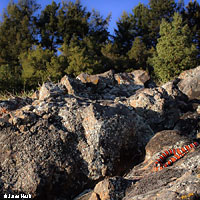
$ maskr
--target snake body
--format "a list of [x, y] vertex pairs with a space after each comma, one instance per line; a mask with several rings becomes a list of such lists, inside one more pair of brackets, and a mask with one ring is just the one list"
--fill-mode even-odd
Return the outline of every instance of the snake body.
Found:
[[[167, 150], [162, 153], [161, 154], [154, 164], [154, 171], [158, 171], [171, 165], [178, 160], [188, 153], [192, 148], [196, 148], [196, 147], [200, 146], [200, 144], [198, 142], [194, 142], [188, 145], [183, 146], [185, 147], [175, 149], [171, 149]], [[168, 157], [170, 156], [172, 157], [169, 160], [165, 162], [166, 158]], [[171, 156], [172, 154], [174, 156]]]

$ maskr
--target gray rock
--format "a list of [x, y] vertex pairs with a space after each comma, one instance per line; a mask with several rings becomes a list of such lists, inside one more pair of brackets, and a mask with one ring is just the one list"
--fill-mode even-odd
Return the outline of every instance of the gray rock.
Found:
[[46, 82], [48, 83], [44, 83], [40, 89], [39, 92], [39, 100], [44, 100], [51, 97], [56, 97], [65, 93], [64, 89], [60, 86], [52, 83], [50, 82]]
[[198, 113], [196, 112], [187, 112], [182, 115], [176, 123], [174, 127], [174, 130], [179, 130], [181, 133], [190, 138], [194, 138], [194, 140], [197, 136], [197, 132], [198, 134], [200, 131], [200, 118]]
[[151, 88], [153, 89], [148, 88], [142, 89], [137, 91], [136, 94], [128, 98], [127, 102], [131, 107], [135, 108], [136, 112], [146, 120], [146, 121], [155, 132], [165, 129], [170, 129], [174, 127], [175, 122], [179, 119], [180, 115], [180, 110], [176, 101], [171, 101], [171, 99], [166, 92], [162, 87], [157, 87], [159, 88]]
[[115, 85], [114, 72], [113, 70], [110, 70], [106, 72], [101, 74], [93, 75], [89, 75], [85, 73], [81, 73], [80, 75], [75, 78], [79, 80], [83, 83], [91, 83], [95, 85], [97, 85], [97, 89], [100, 90], [105, 89], [107, 87]]
[[198, 74], [200, 70], [200, 66], [197, 67], [193, 69], [187, 70], [186, 70], [179, 75], [178, 78], [181, 79], [185, 79], [189, 78], [194, 77]]
[[0, 147], [2, 150], [0, 154], [1, 168], [4, 172], [1, 177], [2, 183], [2, 191], [9, 193], [25, 193], [41, 199], [48, 198], [66, 198], [70, 199], [83, 190], [88, 185], [94, 185], [96, 181], [108, 175], [116, 175], [124, 172], [131, 163], [138, 163], [139, 158], [143, 153], [144, 146], [154, 134], [150, 127], [144, 123], [143, 118], [137, 115], [134, 110], [131, 110], [124, 105], [119, 103], [109, 102], [111, 103], [103, 106], [101, 101], [92, 104], [92, 100], [86, 100], [67, 95], [63, 98], [58, 98], [58, 94], [64, 97], [63, 90], [52, 84], [44, 84], [40, 92], [41, 98], [35, 101], [30, 105], [9, 113], [9, 122], [7, 126], [3, 125], [0, 126]]
[[[59, 84], [44, 83], [33, 99], [27, 98], [18, 98], [0, 102], [0, 195], [7, 193], [12, 194], [31, 194], [34, 199], [53, 199], [57, 200], [72, 199], [77, 195], [96, 186], [94, 190], [81, 195], [78, 199], [98, 200], [100, 195], [102, 199], [178, 199], [190, 195], [198, 199], [199, 177], [199, 149], [192, 151], [169, 167], [157, 172], [152, 171], [154, 162], [159, 153], [169, 148], [177, 148], [190, 143], [197, 138], [199, 130], [199, 101], [190, 102], [187, 97], [177, 85], [182, 82], [177, 79], [160, 87], [144, 88], [149, 76], [142, 72], [116, 74], [112, 71], [92, 76], [83, 74], [75, 79], [65, 76]], [[188, 72], [187, 76], [182, 75], [183, 80], [196, 76], [198, 69]]]
[[[185, 156], [178, 161], [173, 164], [173, 166], [169, 167], [157, 172], [152, 172], [150, 166], [152, 167], [152, 164], [149, 164], [151, 159], [147, 160], [126, 176], [129, 180], [137, 180], [137, 182], [130, 187], [126, 189], [126, 194], [123, 200], [127, 200], [130, 199], [134, 200], [143, 199], [159, 199], [157, 200], [168, 199], [172, 200], [175, 199], [187, 199], [191, 198], [198, 199], [200, 195], [199, 191], [200, 183], [198, 176], [199, 176], [199, 169], [198, 167], [200, 163], [199, 160], [199, 155], [200, 149], [197, 148], [194, 152], [190, 152]], [[183, 140], [178, 142], [185, 142]]]
[[86, 90], [85, 86], [83, 84], [82, 85], [80, 81], [72, 78], [66, 75], [61, 79], [60, 84], [63, 85], [64, 85], [67, 90], [68, 94], [75, 95], [79, 95], [77, 94]]
[[144, 86], [145, 83], [149, 80], [150, 80], [150, 77], [146, 71], [142, 70], [136, 70], [130, 73], [123, 73], [115, 74], [115, 79], [118, 83], [119, 84], [125, 84], [127, 85], [132, 84], [137, 85]]
[[125, 193], [124, 192], [125, 188], [127, 188], [131, 183], [132, 182], [127, 180], [120, 177], [113, 177], [111, 178], [107, 178], [100, 182], [95, 186], [94, 190], [89, 199], [90, 200], [95, 200], [99, 198], [103, 200], [110, 199], [120, 200], [124, 197]]
[[125, 200], [152, 199], [159, 199], [157, 200], [167, 199], [171, 200], [176, 199], [187, 199], [191, 198], [195, 199], [199, 199], [200, 195], [199, 190], [200, 185], [199, 176], [199, 166], [200, 162], [199, 159], [199, 155], [200, 149], [196, 147], [195, 151], [191, 151], [186, 155], [171, 166], [164, 169], [160, 171], [153, 171], [153, 166], [156, 159], [160, 153], [171, 148], [177, 148], [185, 145], [186, 144], [190, 144], [191, 140], [190, 140], [185, 136], [181, 135], [181, 133], [177, 131], [172, 131], [168, 130], [157, 133], [149, 142], [146, 148], [146, 154], [145, 161], [136, 166], [121, 179], [111, 178], [106, 178], [95, 186], [94, 190], [88, 194], [90, 200], [103, 199], [121, 199]]
[[182, 73], [182, 74], [178, 77], [182, 79], [181, 80], [178, 84], [179, 90], [183, 92], [190, 100], [195, 99], [196, 99], [200, 100], [200, 71], [200, 66], [196, 68], [195, 69], [186, 71]]

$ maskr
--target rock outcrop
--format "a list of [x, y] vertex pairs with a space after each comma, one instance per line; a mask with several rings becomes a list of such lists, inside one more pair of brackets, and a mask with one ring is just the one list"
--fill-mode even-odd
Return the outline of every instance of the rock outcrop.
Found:
[[181, 91], [188, 96], [189, 99], [196, 99], [200, 100], [200, 86], [199, 88], [200, 80], [200, 66], [196, 68], [191, 70], [184, 71], [184, 72], [180, 74], [179, 78], [181, 79], [180, 84], [179, 82], [178, 86], [180, 90]]
[[197, 76], [200, 72], [199, 67], [176, 79], [160, 87], [147, 88], [150, 77], [146, 72], [140, 70], [129, 73], [122, 73], [116, 74], [112, 70], [104, 73], [95, 75], [81, 74], [75, 79], [68, 76], [63, 77], [60, 83], [54, 84], [50, 82], [44, 83], [38, 91], [30, 98], [16, 98], [0, 102], [0, 195], [9, 194], [31, 194], [33, 198], [38, 200], [46, 199], [59, 200], [70, 199], [84, 200], [153, 199], [174, 199], [189, 198], [189, 195], [198, 198], [200, 185], [200, 177], [199, 148], [185, 156], [170, 167], [157, 172], [152, 172], [154, 162], [159, 153], [170, 148], [176, 148], [186, 145], [199, 138], [200, 122], [200, 105], [198, 93], [198, 86], [193, 87], [193, 82], [188, 81], [191, 85], [192, 94], [187, 92], [185, 81]]

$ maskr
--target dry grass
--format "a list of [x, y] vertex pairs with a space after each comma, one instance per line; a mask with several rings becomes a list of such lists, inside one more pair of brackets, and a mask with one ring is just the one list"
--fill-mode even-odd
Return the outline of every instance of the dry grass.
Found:
[[0, 100], [6, 100], [17, 97], [25, 98], [26, 97], [31, 97], [33, 95], [34, 91], [35, 90], [30, 90], [32, 91], [24, 91], [20, 92], [16, 93], [18, 92], [12, 92], [14, 93], [6, 91], [2, 92], [0, 90]]

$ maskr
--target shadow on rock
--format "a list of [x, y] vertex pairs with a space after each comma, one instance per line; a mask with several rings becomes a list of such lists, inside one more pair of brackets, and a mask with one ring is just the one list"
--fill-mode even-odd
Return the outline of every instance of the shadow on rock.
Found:
[[[148, 149], [149, 143], [154, 140], [155, 132], [162, 131], [157, 136], [161, 135], [170, 136], [169, 132], [163, 130], [177, 129], [183, 135], [182, 122], [187, 126], [188, 137], [195, 138], [194, 131], [199, 129], [198, 114], [195, 109], [199, 107], [198, 102], [189, 103], [187, 98], [177, 86], [178, 81], [172, 81], [161, 87], [149, 88], [144, 88], [145, 82], [150, 79], [143, 70], [134, 73], [126, 73], [114, 74], [113, 70], [107, 73], [92, 76], [83, 75], [76, 79], [65, 76], [59, 84], [44, 83], [29, 104], [5, 112], [0, 109], [0, 163], [2, 192], [14, 194], [22, 193], [31, 194], [33, 198], [38, 200], [43, 199], [72, 199], [84, 190], [95, 186], [98, 181], [99, 185], [93, 192], [93, 197], [100, 198], [99, 188], [103, 188], [105, 184], [114, 189], [108, 194], [116, 200], [127, 196], [125, 192], [127, 188], [131, 188], [131, 184], [136, 186], [131, 189], [130, 193], [140, 198], [146, 191], [143, 185], [147, 180], [156, 184], [156, 174], [148, 175], [150, 179], [134, 178], [128, 180], [121, 177], [125, 172], [131, 176], [136, 173], [142, 176], [146, 163], [141, 163], [142, 161], [146, 162], [147, 156], [152, 155]], [[194, 123], [188, 120], [188, 111], [194, 112]], [[140, 193], [135, 184], [141, 185], [144, 191]], [[157, 188], [151, 188], [154, 196]], [[180, 135], [175, 130], [172, 135]], [[106, 177], [104, 184], [99, 183]], [[8, 103], [1, 102], [0, 106]], [[145, 146], [147, 151], [145, 156]], [[190, 178], [195, 177], [191, 174]]]

